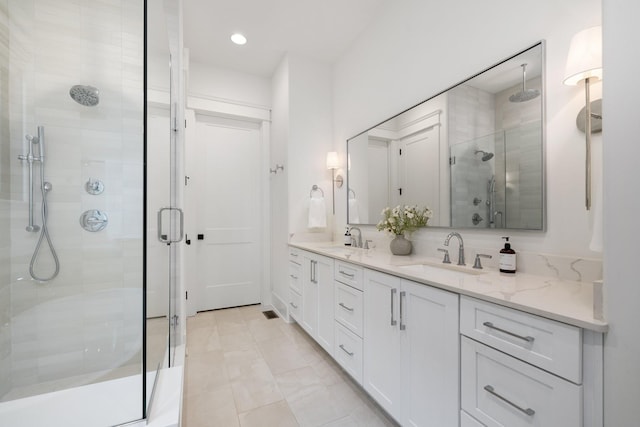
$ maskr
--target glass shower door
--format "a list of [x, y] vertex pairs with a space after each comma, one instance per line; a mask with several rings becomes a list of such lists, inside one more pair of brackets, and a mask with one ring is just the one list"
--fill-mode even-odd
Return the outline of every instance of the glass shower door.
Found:
[[116, 425], [140, 419], [144, 414], [144, 337], [143, 332], [144, 292], [144, 1], [100, 2], [89, 0], [0, 0], [0, 425], [40, 425], [93, 426]]

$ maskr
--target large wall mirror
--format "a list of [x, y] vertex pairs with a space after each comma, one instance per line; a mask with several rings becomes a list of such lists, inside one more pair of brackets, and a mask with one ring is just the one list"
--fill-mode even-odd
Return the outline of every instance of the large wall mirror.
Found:
[[434, 213], [429, 226], [482, 229], [488, 228], [542, 230], [545, 226], [544, 155], [544, 42], [539, 43], [404, 112], [347, 140], [348, 166], [348, 224], [376, 224], [381, 218], [381, 212], [385, 206], [408, 205], [429, 206]]

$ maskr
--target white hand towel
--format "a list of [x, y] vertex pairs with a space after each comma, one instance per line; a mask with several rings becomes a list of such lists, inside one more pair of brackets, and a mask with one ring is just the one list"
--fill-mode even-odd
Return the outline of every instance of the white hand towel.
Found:
[[326, 212], [325, 201], [323, 197], [311, 197], [309, 205], [308, 228], [324, 228], [327, 226], [326, 217]]
[[350, 224], [356, 224], [360, 223], [359, 212], [357, 199], [351, 197], [348, 201], [349, 223]]

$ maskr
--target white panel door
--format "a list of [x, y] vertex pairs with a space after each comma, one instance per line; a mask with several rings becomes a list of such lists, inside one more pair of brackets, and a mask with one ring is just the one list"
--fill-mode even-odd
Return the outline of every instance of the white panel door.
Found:
[[198, 196], [196, 222], [199, 236], [190, 236], [191, 244], [197, 245], [198, 272], [197, 277], [197, 311], [260, 303], [261, 232], [260, 227], [261, 204], [260, 183], [260, 149], [261, 137], [259, 124], [229, 119], [197, 115], [196, 120], [195, 141], [188, 141], [191, 156], [196, 156], [196, 175], [191, 177], [190, 184], [197, 184]]
[[431, 220], [432, 224], [440, 224], [439, 208], [440, 196], [440, 149], [439, 126], [435, 126], [424, 131], [406, 138], [401, 141], [400, 171], [399, 184], [401, 188], [400, 203], [407, 205], [428, 205], [434, 213]]

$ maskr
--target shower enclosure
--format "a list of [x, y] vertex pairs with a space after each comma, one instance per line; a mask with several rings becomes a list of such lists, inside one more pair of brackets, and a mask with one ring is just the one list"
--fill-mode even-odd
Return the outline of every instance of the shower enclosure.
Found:
[[[0, 425], [13, 426], [112, 426], [146, 418], [157, 373], [171, 364], [172, 349], [179, 344], [176, 259], [178, 251], [173, 241], [180, 233], [176, 204], [179, 200], [175, 169], [178, 142], [172, 125], [178, 108], [170, 100], [176, 89], [168, 67], [170, 47], [166, 24], [162, 41], [167, 54], [158, 78], [163, 78], [167, 113], [162, 122], [147, 119], [146, 0], [0, 0], [0, 225]], [[157, 144], [164, 144], [167, 158], [148, 157], [149, 122], [163, 129], [154, 129]], [[149, 198], [171, 212], [159, 231]], [[154, 313], [147, 311], [148, 291], [154, 294]], [[174, 1], [150, 2], [149, 8], [161, 8]], [[157, 178], [149, 181], [146, 168], [152, 168]], [[157, 231], [166, 241], [153, 243]], [[154, 12], [167, 23], [164, 10]], [[150, 286], [147, 272], [153, 272], [154, 283]]]

